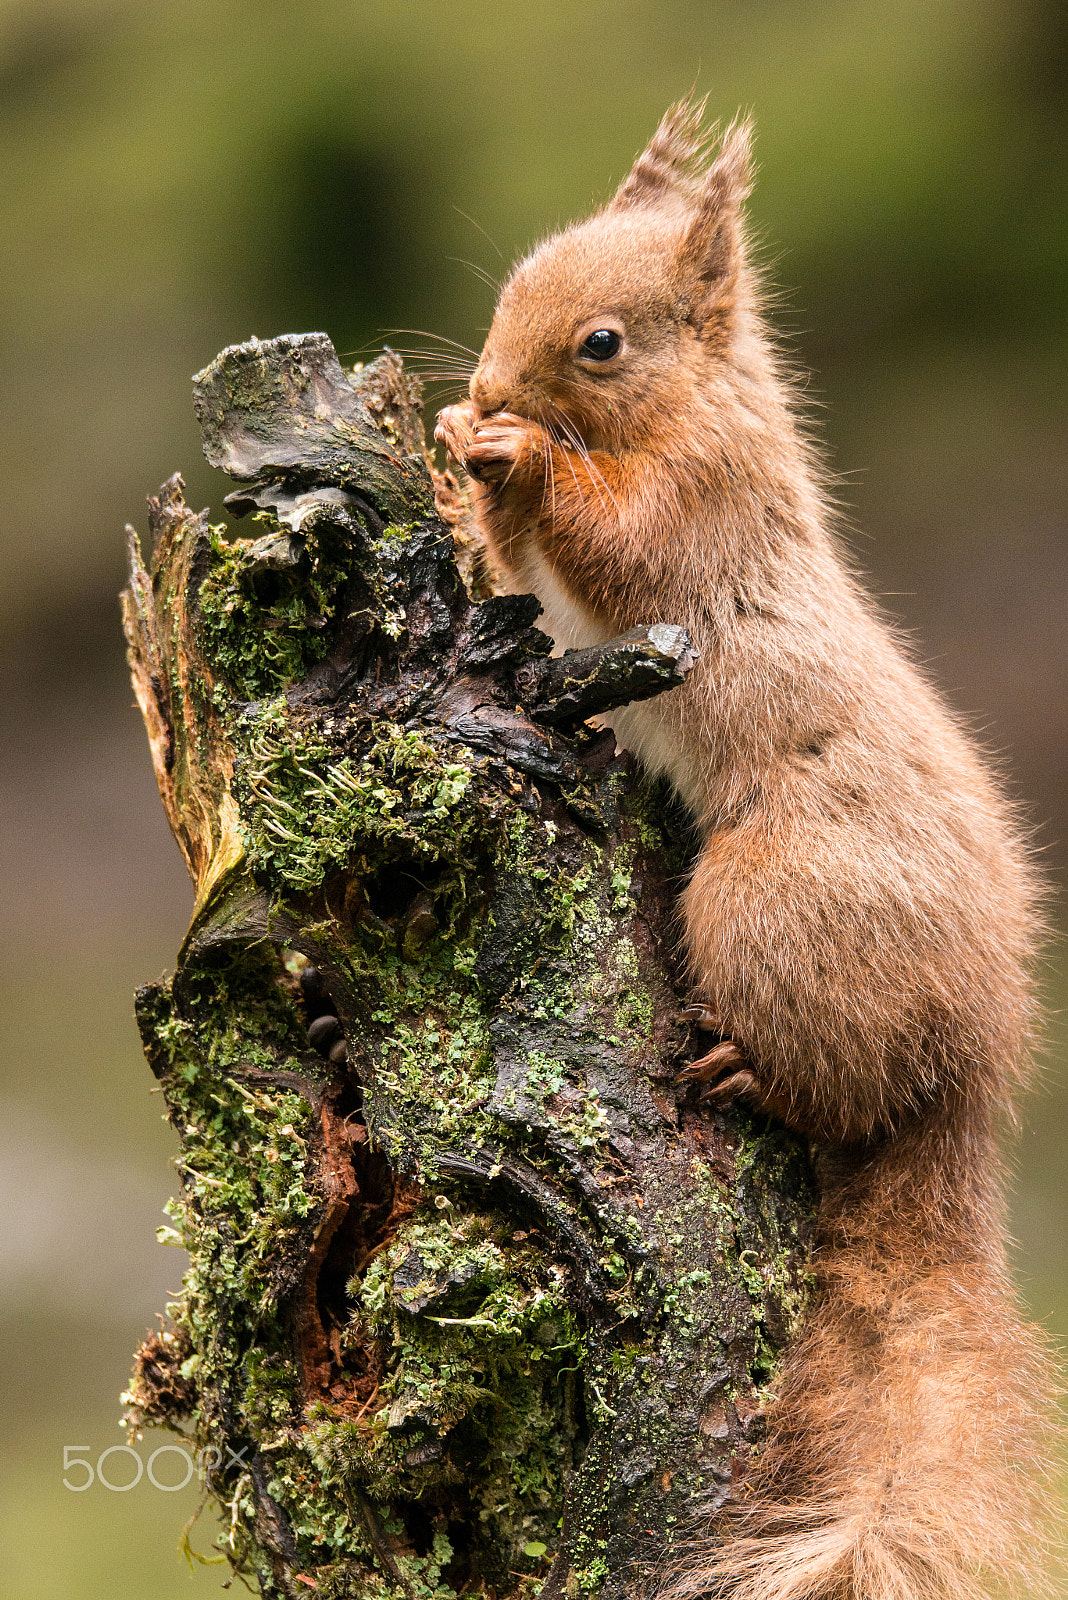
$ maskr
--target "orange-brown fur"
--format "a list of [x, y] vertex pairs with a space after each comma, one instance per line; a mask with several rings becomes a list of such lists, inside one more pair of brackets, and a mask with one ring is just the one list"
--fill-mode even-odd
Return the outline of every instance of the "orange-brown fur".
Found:
[[[694, 990], [756, 1073], [735, 1085], [811, 1139], [822, 1181], [814, 1302], [776, 1388], [767, 1447], [727, 1525], [718, 1524], [666, 1581], [674, 1595], [770, 1600], [964, 1600], [991, 1592], [1038, 1595], [1042, 1585], [1042, 1475], [1048, 1448], [1049, 1373], [1040, 1338], [1018, 1318], [1005, 1272], [1000, 1136], [1025, 1075], [1033, 1006], [1027, 968], [1037, 924], [1035, 879], [1000, 787], [841, 558], [817, 470], [762, 317], [741, 218], [749, 180], [748, 129], [736, 125], [707, 157], [695, 105], [672, 109], [613, 200], [594, 217], [541, 243], [506, 282], [466, 403], [443, 412], [438, 434], [472, 474], [476, 516], [492, 557], [512, 589], [537, 593], [558, 649], [603, 640], [642, 622], [683, 623], [701, 654], [683, 688], [607, 717], [620, 742], [671, 779], [694, 811], [706, 839], [681, 904]], [[598, 327], [622, 334], [621, 354], [601, 364], [582, 357], [580, 339]]]

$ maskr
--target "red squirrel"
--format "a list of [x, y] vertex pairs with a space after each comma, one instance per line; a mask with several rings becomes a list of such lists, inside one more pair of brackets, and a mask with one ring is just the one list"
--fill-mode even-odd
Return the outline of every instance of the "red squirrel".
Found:
[[671, 1596], [771, 1600], [959, 1600], [1044, 1593], [1044, 1474], [1051, 1451], [1050, 1368], [1041, 1337], [1017, 1313], [1007, 1275], [1001, 1139], [1026, 1076], [1035, 1009], [1028, 969], [1040, 924], [1040, 886], [999, 783], [856, 578], [839, 548], [817, 458], [798, 417], [793, 390], [763, 318], [758, 277], [748, 257], [743, 208], [750, 186], [749, 126], [735, 123], [711, 150], [698, 103], [673, 107], [609, 204], [537, 246], [506, 281], [465, 402], [442, 411], [436, 435], [469, 474], [476, 526], [508, 590], [536, 594], [557, 649], [592, 644], [651, 621], [685, 625], [700, 655], [685, 686], [602, 719], [650, 771], [667, 774], [696, 817], [703, 841], [680, 907], [695, 1003], [686, 1014], [721, 1037], [692, 1069], [712, 1101], [741, 1097], [810, 1139], [820, 1181], [814, 1298], [774, 1390], [767, 1446], [729, 1513], [686, 1549], [663, 1583]]

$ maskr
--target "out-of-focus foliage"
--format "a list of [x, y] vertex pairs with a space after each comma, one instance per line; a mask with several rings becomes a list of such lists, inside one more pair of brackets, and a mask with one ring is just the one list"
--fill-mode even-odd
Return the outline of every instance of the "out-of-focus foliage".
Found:
[[[17, 1592], [77, 1599], [204, 1590], [217, 1576], [187, 1580], [172, 1557], [181, 1496], [62, 1489], [62, 1445], [121, 1443], [113, 1424], [130, 1351], [181, 1260], [149, 1243], [167, 1187], [166, 1144], [127, 1012], [129, 989], [174, 953], [189, 909], [188, 884], [162, 818], [123, 669], [115, 594], [122, 580], [122, 521], [140, 520], [144, 494], [180, 466], [197, 504], [223, 493], [201, 461], [187, 378], [227, 342], [318, 327], [353, 354], [394, 328], [421, 327], [477, 347], [493, 306], [492, 278], [540, 234], [606, 198], [668, 103], [697, 83], [717, 116], [752, 110], [760, 171], [751, 210], [773, 281], [788, 290], [776, 317], [812, 381], [809, 393], [859, 533], [854, 548], [960, 708], [1005, 755], [1053, 863], [1068, 860], [1068, 451], [1068, 12], [1053, 0], [598, 0], [491, 8], [466, 0], [0, 0], [0, 666], [3, 984], [0, 1120], [9, 1221], [0, 1249], [7, 1308], [0, 1371], [11, 1388], [4, 1453], [15, 1489], [1, 1505]], [[1054, 1075], [1022, 1151], [1017, 1227], [1032, 1302], [1061, 1337], [1068, 1331], [1068, 1212], [1060, 1176], [1068, 1120]]]
[[491, 13], [473, 0], [371, 5], [345, 0], [156, 0], [7, 0], [0, 14], [0, 334], [7, 377], [2, 399], [5, 607], [23, 606], [53, 584], [91, 581], [104, 564], [114, 571], [113, 516], [191, 440], [185, 369], [251, 332], [324, 325], [342, 351], [366, 345], [386, 327], [417, 324], [473, 344], [493, 297], [454, 257], [467, 257], [494, 274], [536, 235], [605, 196], [668, 102], [697, 79], [720, 114], [749, 106], [758, 122], [761, 175], [752, 211], [799, 309], [805, 358], [857, 371], [879, 389], [894, 348], [1035, 346], [1063, 343], [1068, 306], [1068, 186], [1065, 182], [1068, 25], [1053, 0], [853, 0], [838, 4], [546, 3]]

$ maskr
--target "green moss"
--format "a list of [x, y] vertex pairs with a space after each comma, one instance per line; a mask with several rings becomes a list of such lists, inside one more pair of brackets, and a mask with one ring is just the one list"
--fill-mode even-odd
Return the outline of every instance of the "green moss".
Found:
[[[412, 1026], [395, 1020], [384, 1042], [384, 1059], [376, 1082], [401, 1103], [424, 1110], [429, 1099], [437, 1131], [445, 1135], [452, 1133], [463, 1119], [468, 1119], [486, 1097], [494, 1082], [492, 1058], [488, 1049], [486, 1024], [471, 996], [459, 1002], [456, 1027], [431, 1016]], [[426, 1077], [427, 1061], [434, 1062], [433, 1088], [428, 1096]]]
[[[259, 708], [254, 750], [269, 766], [271, 795], [290, 787], [304, 809], [291, 851], [259, 855], [258, 870], [268, 881], [317, 882], [354, 849], [431, 864], [436, 927], [413, 947], [399, 927], [359, 918], [343, 938], [330, 919], [307, 927], [373, 1004], [361, 1043], [377, 1065], [365, 1088], [364, 1113], [370, 1131], [405, 1128], [404, 1162], [424, 1183], [425, 1200], [347, 1289], [349, 1320], [339, 1331], [341, 1361], [373, 1347], [384, 1362], [372, 1401], [358, 1417], [321, 1406], [305, 1416], [288, 1328], [277, 1316], [278, 1257], [322, 1204], [305, 1170], [308, 1105], [297, 1093], [259, 1090], [238, 1079], [251, 1066], [296, 1067], [303, 1031], [270, 949], [251, 949], [184, 974], [185, 1019], [161, 1001], [153, 1014], [154, 1038], [169, 1064], [168, 1097], [183, 1127], [185, 1195], [172, 1214], [194, 1258], [176, 1314], [191, 1334], [204, 1393], [226, 1386], [251, 1432], [272, 1441], [272, 1491], [324, 1591], [449, 1600], [470, 1549], [458, 1554], [448, 1509], [461, 1481], [481, 1572], [499, 1571], [501, 1592], [543, 1575], [558, 1545], [565, 1463], [578, 1464], [589, 1426], [609, 1434], [649, 1391], [652, 1358], [688, 1372], [726, 1278], [739, 1290], [738, 1337], [755, 1326], [749, 1381], [766, 1384], [783, 1338], [765, 1311], [793, 1326], [806, 1290], [794, 1269], [757, 1267], [753, 1240], [769, 1225], [759, 1184], [782, 1177], [796, 1152], [759, 1123], [744, 1124], [732, 1183], [699, 1158], [684, 1194], [653, 1225], [657, 1261], [635, 1268], [631, 1253], [647, 1244], [637, 1212], [606, 1202], [593, 1218], [607, 1293], [629, 1342], [589, 1349], [563, 1265], [496, 1213], [458, 1206], [441, 1181], [440, 1155], [451, 1143], [508, 1145], [533, 1166], [564, 1178], [579, 1156], [612, 1183], [610, 1135], [622, 1113], [587, 1076], [586, 1058], [626, 1077], [621, 1061], [644, 1050], [652, 1003], [629, 927], [630, 860], [609, 871], [596, 839], [564, 859], [553, 828], [525, 815], [501, 828], [474, 775], [458, 781], [442, 751], [387, 724], [358, 765], [283, 730], [281, 705]], [[497, 881], [536, 886], [524, 918], [523, 972], [507, 999], [489, 1002], [478, 959], [498, 933], [467, 886], [465, 858], [490, 842]], [[593, 1595], [608, 1571], [601, 1533], [608, 1491], [596, 1485], [573, 1509], [571, 1591]], [[674, 1446], [673, 1419], [663, 1397], [642, 1400], [646, 1447], [653, 1456]], [[235, 1483], [229, 1505], [246, 1559], [256, 1564], [251, 1488]], [[516, 1031], [514, 1085], [501, 1100], [492, 1017]], [[403, 1583], [383, 1563], [377, 1541], [392, 1526], [403, 1551]], [[423, 1538], [413, 1547], [406, 1508], [418, 1508]], [[639, 1307], [651, 1295], [660, 1308], [653, 1323]], [[782, 1252], [797, 1261], [797, 1238], [782, 1238]]]
[[[211, 565], [198, 593], [200, 644], [231, 696], [249, 703], [277, 694], [303, 678], [327, 652], [343, 613], [349, 616], [350, 582], [357, 569], [358, 531], [333, 512], [314, 509], [302, 520], [299, 533], [292, 533], [267, 511], [255, 517], [265, 530], [259, 539], [228, 538], [224, 526], [211, 528]], [[399, 638], [405, 627], [404, 610], [382, 580], [364, 602], [364, 608], [388, 637]], [[401, 549], [406, 529], [389, 526], [374, 546], [384, 556]]]
[[279, 547], [293, 548], [295, 560], [270, 564], [260, 557], [267, 540], [227, 539], [225, 527], [211, 529], [212, 566], [198, 593], [201, 646], [235, 698], [255, 701], [296, 681], [326, 652], [326, 625], [332, 620], [342, 572], [324, 567], [319, 550], [279, 530], [274, 517], [262, 517]]
[[[292, 1091], [254, 1088], [234, 1075], [251, 1069], [304, 1070], [288, 1051], [301, 1042], [301, 1026], [270, 948], [236, 950], [184, 975], [183, 1015], [177, 1011], [168, 985], [154, 994], [142, 1015], [167, 1066], [167, 1103], [183, 1137], [183, 1196], [168, 1207], [191, 1258], [180, 1299], [168, 1308], [197, 1353], [186, 1365], [204, 1395], [230, 1394], [239, 1426], [272, 1444], [272, 1493], [317, 1574], [333, 1580], [316, 1562], [329, 1553], [340, 1596], [359, 1569], [361, 1590], [393, 1600], [409, 1593], [446, 1600], [455, 1595], [446, 1574], [455, 1554], [443, 1520], [424, 1555], [404, 1557], [404, 1586], [378, 1571], [367, 1515], [387, 1529], [396, 1505], [446, 1503], [457, 1479], [457, 1463], [479, 1462], [472, 1516], [485, 1561], [507, 1572], [544, 1572], [562, 1511], [561, 1461], [572, 1458], [579, 1432], [574, 1393], [583, 1347], [561, 1267], [510, 1233], [497, 1215], [457, 1210], [446, 1194], [430, 1194], [368, 1271], [349, 1284], [351, 1320], [342, 1337], [342, 1352], [375, 1343], [389, 1354], [373, 1405], [362, 1419], [302, 1413], [300, 1378], [286, 1320], [277, 1316], [277, 1262], [297, 1228], [323, 1204], [304, 1184], [310, 1116], [307, 1100]], [[413, 1075], [429, 1050], [440, 1050], [445, 1066], [435, 1077], [439, 1094], [458, 1093], [469, 1046], [426, 1025], [410, 1049]], [[251, 1483], [239, 1476], [225, 1503], [238, 1564], [258, 1562]], [[210, 1403], [194, 1422], [202, 1442], [219, 1421]]]
[[473, 1521], [485, 1543], [520, 1571], [531, 1564], [522, 1547], [533, 1541], [553, 1544], [562, 1507], [561, 1463], [572, 1459], [578, 1427], [567, 1384], [581, 1358], [582, 1339], [567, 1301], [565, 1273], [538, 1251], [515, 1242], [496, 1215], [455, 1210], [443, 1194], [423, 1206], [363, 1277], [351, 1283], [353, 1336], [363, 1340], [369, 1333], [385, 1341], [389, 1360], [374, 1413], [360, 1424], [323, 1419], [306, 1436], [318, 1466], [347, 1484], [358, 1483], [375, 1502], [433, 1501], [436, 1492], [446, 1494], [460, 1462], [479, 1462], [469, 1483]]
[[375, 844], [399, 851], [409, 851], [424, 862], [462, 861], [480, 820], [477, 805], [470, 803], [471, 771], [450, 758], [447, 748], [434, 747], [420, 732], [380, 723], [356, 755], [338, 755], [313, 729], [298, 734], [287, 721], [284, 700], [275, 700], [247, 715], [241, 730], [248, 754], [241, 763], [235, 784], [251, 869], [299, 891], [318, 887], [329, 870], [340, 868]]
[[[231, 960], [190, 986], [194, 1006], [210, 988], [214, 1027], [200, 1028], [174, 1015], [160, 1017], [156, 1035], [172, 1063], [167, 1085], [169, 1110], [182, 1136], [182, 1153], [177, 1162], [184, 1181], [184, 1197], [169, 1208], [195, 1265], [215, 1240], [216, 1214], [228, 1218], [227, 1242], [218, 1258], [212, 1257], [207, 1273], [224, 1275], [228, 1288], [248, 1298], [260, 1300], [262, 1288], [255, 1269], [320, 1203], [305, 1185], [310, 1110], [306, 1100], [295, 1092], [259, 1089], [237, 1081], [232, 1072], [277, 1067], [277, 1050], [299, 1045], [299, 1021], [285, 1006], [273, 971], [273, 951], [249, 953], [241, 967]], [[292, 1058], [286, 1065], [299, 1071], [299, 1062]], [[235, 1233], [240, 1238], [240, 1250], [231, 1241]]]

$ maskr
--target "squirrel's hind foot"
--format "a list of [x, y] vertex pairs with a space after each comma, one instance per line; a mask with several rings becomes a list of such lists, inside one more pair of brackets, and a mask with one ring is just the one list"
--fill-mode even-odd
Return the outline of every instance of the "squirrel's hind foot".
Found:
[[738, 1095], [759, 1095], [761, 1085], [744, 1052], [734, 1041], [724, 1039], [703, 1056], [681, 1069], [677, 1075], [677, 1081], [683, 1084], [698, 1083], [702, 1085], [700, 1099], [702, 1104], [731, 1099]]
[[728, 1102], [740, 1097], [759, 1102], [762, 1094], [762, 1086], [755, 1072], [750, 1067], [744, 1067], [705, 1086], [699, 1098], [699, 1103], [702, 1107], [715, 1103]]
[[703, 1056], [681, 1068], [677, 1075], [677, 1081], [684, 1083], [698, 1082], [707, 1085], [715, 1084], [727, 1072], [746, 1064], [745, 1054], [734, 1041], [724, 1040], [717, 1044]]
[[[703, 1106], [715, 1102], [728, 1101], [740, 1096], [759, 1098], [763, 1087], [745, 1052], [734, 1040], [722, 1038], [701, 1057], [683, 1067], [676, 1075], [676, 1081], [684, 1086], [695, 1083], [702, 1085], [698, 1102]], [[679, 1020], [702, 1031], [722, 1035], [723, 1018], [699, 1001], [687, 1005], [679, 1014]]]

